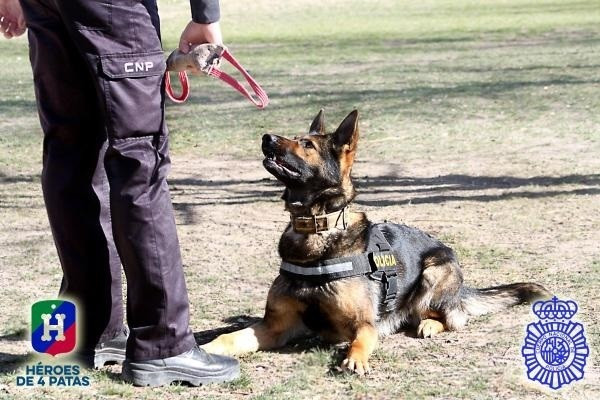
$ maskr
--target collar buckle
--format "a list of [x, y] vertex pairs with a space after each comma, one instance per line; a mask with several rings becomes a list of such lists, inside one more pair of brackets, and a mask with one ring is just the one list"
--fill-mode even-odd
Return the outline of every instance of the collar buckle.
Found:
[[[314, 233], [320, 233], [318, 232], [329, 230], [329, 220], [326, 215], [321, 215], [319, 216], [313, 215], [314, 231]], [[320, 222], [321, 220], [324, 226], [319, 226]]]
[[[328, 214], [314, 215], [304, 217], [300, 216], [295, 217], [291, 215], [291, 221], [294, 231], [298, 233], [305, 233], [314, 234], [330, 230], [334, 228], [345, 229], [348, 227], [349, 223], [348, 213], [349, 214], [348, 206], [341, 209]], [[342, 225], [339, 228], [338, 225]]]

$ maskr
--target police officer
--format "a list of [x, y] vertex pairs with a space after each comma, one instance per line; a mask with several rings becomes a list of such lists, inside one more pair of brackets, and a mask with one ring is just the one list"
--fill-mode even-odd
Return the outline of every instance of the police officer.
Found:
[[[123, 362], [123, 376], [137, 385], [161, 385], [176, 381], [186, 381], [194, 385], [229, 380], [239, 376], [239, 363], [231, 358], [211, 355], [198, 348], [189, 325], [189, 307], [172, 205], [166, 179], [170, 163], [164, 111], [164, 61], [156, 0], [20, 0], [0, 0], [0, 29], [7, 38], [21, 35], [27, 29], [38, 111], [44, 133], [42, 187], [50, 224], [63, 271], [60, 294], [77, 300], [83, 322], [79, 356], [98, 367], [108, 362]], [[192, 19], [181, 34], [180, 49], [186, 53], [191, 45], [206, 42], [221, 43], [218, 0], [191, 0]], [[130, 331], [123, 327], [120, 265], [124, 266], [127, 282], [127, 319]]]

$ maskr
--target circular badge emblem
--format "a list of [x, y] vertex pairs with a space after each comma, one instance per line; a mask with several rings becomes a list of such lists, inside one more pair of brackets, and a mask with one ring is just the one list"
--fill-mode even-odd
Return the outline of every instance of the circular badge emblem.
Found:
[[556, 389], [575, 380], [583, 378], [583, 370], [589, 350], [587, 346], [582, 325], [570, 321], [566, 323], [553, 321], [548, 323], [536, 322], [528, 325], [527, 334], [522, 350], [529, 379], [537, 381]]
[[[552, 331], [547, 333], [546, 333], [537, 339], [535, 350], [536, 359], [542, 368], [550, 371], [552, 370], [559, 371], [564, 369], [571, 365], [575, 355], [575, 342], [567, 335], [560, 331]], [[563, 330], [565, 325], [561, 323]]]

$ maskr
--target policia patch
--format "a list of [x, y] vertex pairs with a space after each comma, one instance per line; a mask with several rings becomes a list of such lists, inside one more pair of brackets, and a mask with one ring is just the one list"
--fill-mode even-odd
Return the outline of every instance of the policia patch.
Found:
[[369, 234], [367, 252], [358, 255], [324, 260], [311, 264], [299, 265], [283, 261], [280, 268], [280, 274], [317, 284], [322, 284], [339, 279], [363, 275], [372, 280], [380, 282], [382, 287], [381, 310], [388, 313], [393, 310], [398, 289], [397, 278], [404, 270], [404, 266], [398, 261], [398, 257], [377, 225], [372, 225]]
[[377, 269], [388, 267], [397, 267], [397, 262], [395, 256], [393, 252], [387, 252], [385, 253], [381, 252], [375, 253], [375, 252], [369, 254], [371, 262], [375, 265]]

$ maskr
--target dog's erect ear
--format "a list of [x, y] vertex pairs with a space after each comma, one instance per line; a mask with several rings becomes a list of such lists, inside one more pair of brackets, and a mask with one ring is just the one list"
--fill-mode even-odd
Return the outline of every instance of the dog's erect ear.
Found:
[[325, 134], [324, 119], [324, 111], [322, 108], [314, 119], [309, 129], [309, 135], [320, 134], [322, 135]]
[[358, 122], [358, 110], [353, 110], [342, 122], [333, 135], [334, 142], [336, 146], [340, 149], [347, 145], [347, 150], [351, 151], [355, 150], [359, 135]]

